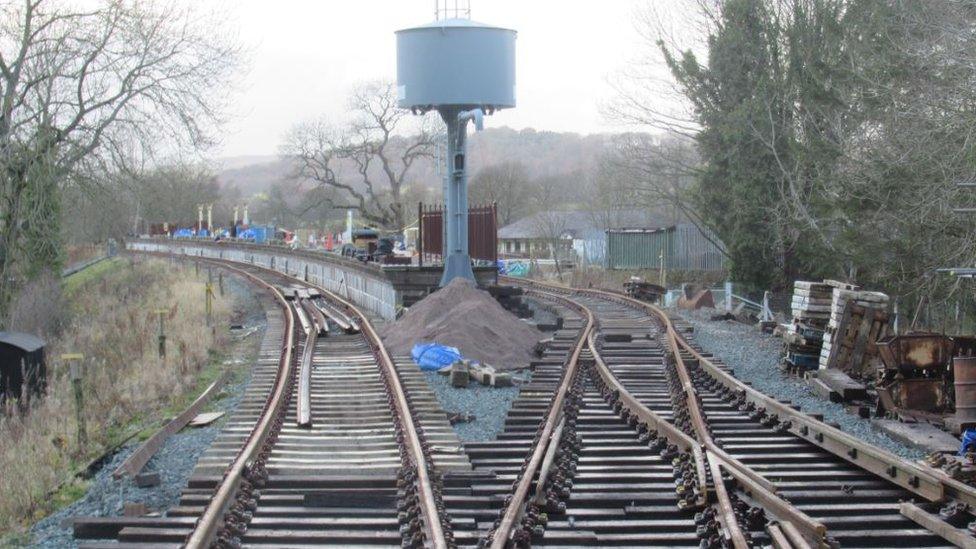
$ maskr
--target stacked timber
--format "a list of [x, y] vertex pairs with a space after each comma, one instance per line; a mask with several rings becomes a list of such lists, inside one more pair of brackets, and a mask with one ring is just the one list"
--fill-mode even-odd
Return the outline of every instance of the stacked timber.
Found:
[[[820, 354], [820, 369], [835, 368], [860, 371], [863, 353], [855, 353], [859, 356], [848, 356], [858, 337], [865, 341], [860, 347], [870, 346], [873, 351], [874, 344], [883, 333], [887, 324], [888, 295], [880, 292], [858, 290], [856, 286], [830, 281], [825, 281], [833, 285], [829, 322], [823, 336], [823, 343]], [[852, 365], [851, 360], [858, 363]]]
[[795, 281], [791, 305], [792, 320], [784, 337], [786, 344], [786, 364], [794, 370], [808, 370], [817, 368], [826, 329], [831, 315], [832, 295], [833, 288], [829, 284], [807, 281]]

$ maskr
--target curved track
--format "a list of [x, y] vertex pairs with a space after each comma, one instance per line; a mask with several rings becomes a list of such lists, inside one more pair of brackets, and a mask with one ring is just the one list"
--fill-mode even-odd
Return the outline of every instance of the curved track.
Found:
[[[960, 527], [973, 517], [964, 511], [950, 524], [939, 519], [938, 508], [969, 503], [976, 490], [924, 465], [911, 463], [855, 439], [786, 404], [762, 395], [733, 377], [721, 361], [701, 352], [685, 329], [656, 307], [610, 292], [578, 290], [511, 279], [540, 296], [591, 316], [594, 324], [587, 341], [593, 364], [582, 368], [592, 386], [633, 431], [624, 442], [647, 440], [651, 449], [678, 452], [677, 461], [690, 464], [676, 474], [684, 508], [696, 507], [688, 494], [704, 495], [696, 529], [706, 545], [748, 545], [874, 547], [973, 546], [973, 540]], [[544, 535], [538, 524], [526, 520], [524, 525], [535, 528], [535, 545], [554, 545], [567, 538], [566, 524], [576, 533], [573, 544], [583, 541], [593, 545], [675, 545], [676, 538], [660, 544], [639, 536], [661, 531], [660, 524], [641, 522], [640, 504], [604, 506], [601, 522], [592, 522], [593, 506], [573, 505], [586, 497], [571, 480], [542, 488], [559, 496], [565, 507], [549, 504]], [[583, 439], [580, 450], [569, 447], [565, 452], [581, 458], [604, 445], [599, 435]], [[512, 506], [527, 508], [527, 515], [539, 514], [530, 500], [513, 498]], [[649, 482], [633, 498], [654, 499]], [[612, 463], [605, 463], [604, 476], [609, 479], [618, 474]], [[516, 542], [527, 535], [517, 531], [511, 535]], [[701, 455], [708, 471], [702, 475]]]
[[398, 371], [367, 317], [349, 302], [307, 282], [256, 266], [235, 267], [216, 261], [266, 289], [277, 302], [248, 394], [218, 439], [201, 460], [180, 504], [164, 518], [121, 529], [116, 538], [126, 544], [184, 544], [189, 547], [382, 545], [412, 547], [636, 546], [641, 547], [901, 547], [976, 546], [964, 526], [973, 519], [976, 490], [927, 465], [912, 463], [856, 439], [738, 381], [726, 365], [698, 348], [688, 328], [655, 307], [615, 293], [508, 279], [565, 321], [535, 365], [531, 382], [524, 385], [497, 440], [460, 447], [417, 369]]
[[210, 450], [201, 458], [178, 507], [156, 523], [120, 529], [116, 537], [121, 544], [182, 545], [186, 547], [292, 546], [305, 545], [346, 547], [357, 545], [400, 547], [452, 547], [451, 519], [443, 512], [440, 477], [434, 474], [433, 455], [415, 408], [429, 406], [425, 394], [409, 394], [407, 382], [417, 389], [416, 379], [402, 380], [368, 317], [349, 302], [314, 285], [257, 266], [237, 267], [214, 261], [270, 293], [278, 306], [268, 318], [268, 328], [248, 392]]

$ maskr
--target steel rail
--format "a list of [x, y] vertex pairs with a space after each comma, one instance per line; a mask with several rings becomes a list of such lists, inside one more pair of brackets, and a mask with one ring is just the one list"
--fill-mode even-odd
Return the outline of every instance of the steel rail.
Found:
[[605, 384], [618, 392], [620, 401], [625, 408], [680, 449], [691, 453], [694, 460], [699, 492], [696, 505], [703, 507], [707, 504], [708, 496], [707, 480], [705, 459], [700, 445], [691, 437], [639, 401], [616, 377], [610, 370], [597, 349], [595, 333], [591, 332], [589, 336], [588, 344], [593, 356], [597, 372]]
[[560, 383], [546, 416], [538, 443], [533, 449], [525, 469], [517, 482], [509, 502], [505, 508], [499, 526], [495, 528], [490, 547], [494, 549], [504, 549], [509, 543], [515, 528], [524, 512], [533, 481], [543, 462], [562, 413], [563, 402], [579, 369], [579, 357], [594, 326], [594, 319], [590, 310], [575, 305], [583, 314], [585, 321], [584, 327], [576, 341], [571, 355], [568, 360]]
[[318, 331], [314, 328], [307, 330], [301, 358], [298, 375], [298, 395], [296, 415], [296, 421], [298, 426], [308, 428], [312, 427], [311, 408], [311, 377], [314, 352], [318, 336]]
[[[770, 492], [776, 491], [774, 484], [749, 468], [739, 460], [733, 457], [715, 443], [707, 426], [707, 421], [698, 401], [698, 393], [694, 386], [680, 352], [675, 352], [674, 357], [677, 373], [682, 384], [682, 388], [697, 437], [707, 451], [719, 456], [725, 462], [731, 466], [741, 470], [743, 474], [751, 479], [754, 484], [758, 484], [764, 490]], [[668, 331], [667, 338], [672, 349], [678, 349], [672, 332]]]
[[551, 438], [546, 451], [536, 484], [535, 494], [532, 498], [532, 502], [540, 506], [545, 504], [546, 499], [545, 488], [561, 439], [563, 431], [565, 427], [565, 416], [561, 417], [556, 429]]
[[[280, 408], [285, 389], [286, 371], [291, 363], [294, 344], [294, 314], [279, 290], [259, 277], [232, 265], [230, 260], [207, 258], [190, 258], [195, 260], [211, 262], [241, 274], [268, 289], [286, 310], [285, 341], [275, 387], [268, 400], [269, 406], [253, 429], [246, 445], [228, 468], [217, 491], [194, 526], [184, 546], [193, 549], [202, 549], [211, 545], [223, 523], [222, 518], [237, 492], [247, 466], [270, 433], [271, 420]], [[393, 394], [396, 410], [403, 427], [407, 452], [416, 469], [418, 501], [429, 545], [437, 549], [446, 549], [448, 545], [440, 519], [440, 514], [433, 491], [429, 468], [399, 375], [381, 339], [366, 315], [350, 302], [322, 287], [276, 270], [256, 265], [247, 265], [254, 269], [268, 272], [280, 277], [298, 280], [303, 284], [315, 288], [356, 317], [359, 321], [348, 320], [366, 337], [380, 366], [387, 374]]]
[[448, 547], [429, 472], [430, 466], [424, 452], [402, 383], [396, 368], [381, 339], [366, 314], [349, 301], [321, 286], [282, 272], [258, 266], [257, 268], [274, 273], [275, 275], [299, 281], [303, 284], [317, 289], [326, 297], [345, 309], [345, 313], [351, 314], [359, 320], [347, 317], [354, 327], [364, 335], [371, 346], [380, 366], [387, 374], [393, 394], [397, 414], [403, 426], [406, 446], [410, 459], [416, 468], [418, 497], [428, 542], [435, 548], [440, 549]]
[[[595, 339], [595, 330], [590, 330], [587, 336], [587, 345], [594, 358], [601, 366], [600, 373], [605, 382], [623, 397], [625, 393], [633, 399], [636, 408], [642, 411], [642, 414], [654, 419], [657, 425], [670, 425], [668, 432], [684, 447], [692, 451], [695, 461], [699, 487], [699, 496], [703, 503], [707, 505], [707, 478], [704, 470], [706, 461], [712, 475], [714, 490], [718, 505], [720, 520], [734, 549], [748, 549], [749, 545], [739, 525], [731, 499], [723, 483], [718, 460], [705, 460], [699, 443], [636, 401], [609, 370], [600, 356]], [[679, 368], [679, 376], [682, 382], [682, 389], [688, 401], [688, 407], [691, 411], [697, 436], [702, 442], [711, 440], [711, 436], [705, 427], [703, 415], [698, 407], [695, 390], [686, 371]], [[583, 310], [591, 318], [595, 318], [589, 308], [564, 296], [548, 293], [551, 299], [563, 301]], [[537, 292], [544, 295], [548, 292]], [[609, 375], [604, 375], [605, 370]]]
[[[942, 501], [951, 492], [961, 501], [976, 506], [976, 489], [947, 477], [939, 478], [938, 471], [923, 465], [916, 465], [882, 449], [861, 441], [842, 431], [792, 408], [752, 388], [721, 369], [695, 349], [680, 336], [668, 319], [667, 325], [678, 345], [697, 359], [701, 367], [711, 376], [728, 388], [744, 395], [747, 401], [762, 407], [781, 421], [787, 423], [790, 432], [839, 457], [888, 480], [930, 501]], [[654, 306], [655, 313], [666, 319], [666, 314]]]
[[731, 498], [723, 481], [722, 469], [719, 460], [715, 459], [713, 455], [708, 455], [708, 462], [717, 499], [719, 504], [721, 521], [726, 530], [730, 542], [735, 549], [749, 549], [750, 546], [738, 522], [732, 502]]
[[[976, 488], [954, 479], [937, 469], [922, 463], [913, 463], [899, 457], [892, 453], [857, 439], [846, 433], [760, 392], [718, 367], [709, 359], [693, 348], [678, 332], [665, 312], [658, 307], [614, 292], [590, 289], [573, 289], [556, 285], [562, 291], [597, 296], [613, 301], [629, 304], [657, 316], [674, 336], [677, 345], [695, 358], [704, 371], [727, 388], [740, 394], [747, 401], [773, 415], [786, 426], [788, 431], [820, 448], [931, 502], [957, 501], [976, 507]], [[555, 285], [532, 281], [528, 285], [551, 287]], [[502, 277], [502, 280], [525, 284], [523, 280]], [[800, 527], [802, 523], [793, 523], [793, 527]]]
[[[680, 352], [678, 335], [668, 317], [656, 308], [648, 310], [660, 319], [666, 328], [668, 343], [673, 350], [675, 363], [695, 432], [710, 463], [714, 461], [749, 489], [751, 497], [783, 521], [783, 525], [801, 529], [807, 537], [816, 541], [818, 545], [822, 544], [826, 533], [826, 526], [776, 495], [775, 485], [726, 452], [715, 443], [708, 429], [704, 414], [699, 407], [697, 393]], [[720, 490], [721, 477], [715, 478], [713, 469], [713, 481], [722, 517], [734, 545], [747, 544], [738, 527], [730, 501], [724, 487]], [[532, 281], [529, 285], [541, 286], [562, 293], [588, 295], [632, 306], [637, 305], [639, 309], [647, 309], [647, 304], [622, 295], [597, 290], [568, 288]], [[595, 344], [590, 344], [601, 375], [607, 383], [624, 395], [626, 390], [599, 358]], [[645, 408], [639, 416], [655, 417], [653, 412]], [[634, 399], [637, 411], [643, 406]], [[670, 424], [659, 417], [657, 423]], [[687, 435], [675, 428], [673, 430], [690, 439]], [[700, 479], [705, 477], [699, 471]], [[696, 358], [703, 359], [699, 353]]]
[[326, 317], [320, 309], [314, 304], [312, 299], [302, 299], [301, 303], [307, 314], [310, 316], [315, 327], [318, 335], [328, 335], [329, 329]]
[[278, 370], [273, 391], [270, 393], [263, 412], [251, 432], [246, 443], [227, 470], [214, 496], [208, 503], [187, 539], [185, 546], [190, 549], [201, 549], [210, 547], [223, 523], [223, 516], [233, 501], [249, 464], [254, 461], [259, 450], [272, 431], [274, 419], [280, 410], [287, 390], [287, 371], [291, 367], [294, 342], [294, 315], [281, 292], [277, 288], [249, 272], [235, 267], [224, 265], [224, 267], [233, 270], [250, 279], [258, 285], [267, 289], [283, 307], [285, 315], [285, 326]]

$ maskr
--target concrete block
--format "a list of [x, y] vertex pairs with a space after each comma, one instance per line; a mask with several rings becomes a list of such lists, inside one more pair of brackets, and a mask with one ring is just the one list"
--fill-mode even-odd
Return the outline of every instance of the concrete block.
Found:
[[955, 452], [959, 450], [960, 440], [948, 433], [928, 423], [915, 423], [909, 424], [894, 420], [874, 419], [872, 423], [895, 439], [929, 452]]
[[493, 373], [491, 383], [493, 387], [509, 387], [513, 385], [512, 378], [511, 374], [507, 373]]
[[833, 390], [838, 392], [844, 400], [855, 400], [867, 398], [867, 390], [865, 386], [857, 382], [841, 370], [833, 369], [825, 369], [818, 372], [818, 379]]
[[456, 362], [451, 366], [450, 377], [451, 386], [458, 388], [463, 388], [468, 386], [470, 381], [470, 369], [468, 365], [463, 362]]
[[124, 504], [123, 516], [128, 517], [140, 517], [144, 516], [148, 513], [148, 509], [144, 503], [126, 502]]
[[160, 476], [159, 472], [144, 472], [136, 475], [135, 480], [136, 485], [141, 488], [158, 486], [160, 483]]
[[815, 393], [822, 398], [829, 400], [831, 402], [842, 402], [843, 398], [839, 393], [828, 386], [819, 379], [817, 378], [808, 378], [807, 382], [813, 391]]

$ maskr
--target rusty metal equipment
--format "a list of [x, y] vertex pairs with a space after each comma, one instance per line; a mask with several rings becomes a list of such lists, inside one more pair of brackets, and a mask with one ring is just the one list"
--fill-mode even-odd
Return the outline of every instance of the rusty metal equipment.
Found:
[[901, 416], [938, 420], [943, 416], [946, 426], [957, 433], [970, 426], [976, 426], [976, 356], [976, 338], [929, 333], [913, 333], [885, 338], [876, 344], [882, 364], [877, 376], [877, 390], [879, 398], [879, 410]]
[[[470, 257], [475, 260], [497, 262], [498, 253], [497, 230], [497, 205], [492, 203], [487, 205], [468, 207], [468, 245]], [[420, 264], [443, 261], [443, 233], [445, 209], [444, 205], [429, 205], [420, 203], [418, 207], [419, 228], [418, 249]]]
[[633, 277], [623, 284], [626, 294], [632, 298], [651, 303], [657, 303], [666, 292], [666, 288], [659, 285], [650, 283], [642, 278]]
[[976, 425], [976, 357], [969, 356], [965, 357], [954, 357], [953, 365], [955, 404], [955, 423], [962, 430]]
[[879, 406], [884, 412], [913, 415], [924, 414], [942, 414], [952, 409], [951, 375], [950, 364], [954, 351], [953, 339], [942, 334], [926, 333], [916, 333], [886, 337], [877, 343], [878, 352], [882, 362], [882, 367], [878, 374], [877, 388], [879, 396]]

